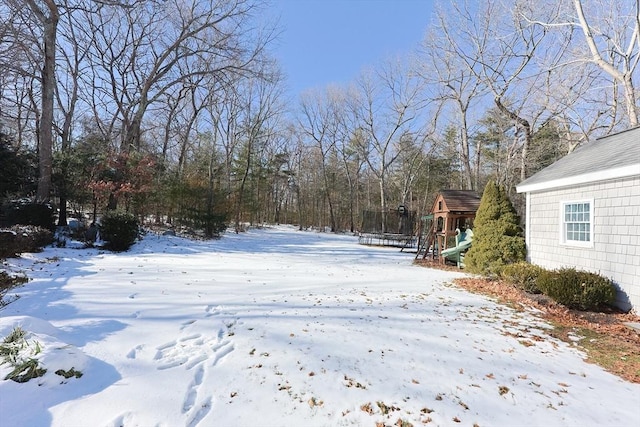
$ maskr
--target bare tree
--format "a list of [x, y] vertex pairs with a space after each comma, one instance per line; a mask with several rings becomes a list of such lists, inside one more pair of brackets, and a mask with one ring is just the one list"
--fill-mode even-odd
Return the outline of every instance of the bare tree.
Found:
[[57, 26], [59, 21], [60, 15], [59, 7], [54, 0], [26, 0], [27, 4], [42, 27], [43, 33], [43, 62], [41, 74], [41, 108], [38, 141], [39, 175], [36, 198], [36, 202], [45, 203], [49, 201], [51, 193], [53, 154], [53, 130], [54, 96], [56, 81], [55, 74]]
[[[246, 197], [250, 181], [260, 178], [262, 164], [260, 162], [268, 144], [278, 137], [275, 131], [283, 109], [281, 102], [282, 89], [281, 84], [282, 74], [275, 68], [265, 68], [261, 74], [270, 78], [257, 78], [243, 79], [240, 95], [243, 102], [243, 112], [239, 124], [243, 146], [237, 158], [237, 167], [238, 173], [234, 211], [236, 232], [240, 231]], [[258, 190], [257, 186], [253, 186], [254, 191]], [[254, 198], [257, 193], [253, 193]]]
[[[366, 162], [362, 155], [359, 147], [364, 145], [360, 142], [364, 139], [362, 136], [362, 130], [359, 126], [357, 118], [350, 109], [346, 109], [340, 116], [341, 126], [343, 130], [344, 134], [337, 142], [337, 149], [343, 166], [348, 188], [349, 228], [352, 233], [356, 230], [356, 216], [360, 206], [360, 195], [358, 190], [360, 183], [362, 172]], [[350, 98], [352, 96], [349, 90], [345, 95]]]
[[[622, 95], [626, 120], [632, 128], [639, 124], [640, 111], [637, 92], [635, 88], [638, 83], [637, 70], [640, 59], [640, 1], [622, 2], [592, 2], [587, 4], [594, 10], [586, 9], [584, 0], [573, 0], [571, 9], [567, 8], [553, 20], [540, 17], [534, 12], [546, 8], [540, 4], [526, 15], [528, 20], [550, 29], [566, 29], [565, 38], [570, 39], [574, 48], [565, 58], [566, 63], [578, 62], [584, 64], [593, 64], [609, 76], [613, 81], [610, 89], [612, 106], [615, 110], [618, 99], [618, 86], [622, 86]], [[582, 40], [573, 36], [574, 29], [578, 30], [583, 36]]]
[[[420, 73], [428, 84], [435, 87], [434, 99], [444, 103], [453, 103], [455, 114], [453, 120], [459, 129], [458, 135], [460, 143], [459, 153], [463, 168], [465, 187], [469, 189], [478, 189], [481, 149], [477, 146], [474, 153], [471, 149], [472, 136], [470, 112], [474, 105], [478, 105], [487, 90], [483, 80], [479, 78], [482, 63], [480, 56], [490, 41], [486, 26], [490, 23], [485, 20], [475, 20], [466, 4], [454, 6], [455, 15], [441, 8], [437, 13], [437, 26], [431, 29], [422, 44], [420, 55], [422, 59]], [[474, 22], [478, 27], [469, 27], [469, 22]], [[483, 31], [472, 32], [479, 27]], [[475, 155], [475, 165], [471, 161]]]
[[101, 71], [96, 73], [94, 86], [103, 91], [98, 95], [114, 105], [122, 125], [121, 150], [139, 149], [144, 116], [151, 105], [158, 101], [175, 86], [189, 85], [189, 81], [197, 81], [200, 75], [214, 75], [221, 80], [231, 80], [232, 74], [250, 74], [254, 63], [259, 62], [265, 44], [272, 38], [269, 32], [257, 34], [249, 23], [257, 3], [247, 0], [230, 1], [216, 0], [163, 1], [152, 0], [145, 2], [134, 3], [131, 7], [101, 5], [97, 11], [86, 15], [92, 32], [98, 35], [93, 45], [94, 53], [91, 58], [95, 67]]
[[24, 8], [21, 2], [10, 0], [0, 6], [0, 53], [0, 118], [3, 126], [15, 136], [16, 147], [23, 147], [37, 144], [39, 132], [39, 119], [42, 103], [38, 93], [40, 89], [42, 54], [38, 41], [41, 37], [41, 30], [39, 25], [34, 25], [34, 16], [29, 8]]
[[[512, 182], [507, 182], [516, 168], [520, 170], [520, 179], [526, 178], [527, 154], [536, 127], [558, 112], [557, 105], [550, 105], [551, 92], [554, 88], [549, 70], [555, 66], [567, 46], [549, 38], [545, 27], [524, 18], [535, 6], [527, 0], [521, 0], [507, 6], [498, 2], [488, 2], [476, 6], [472, 14], [468, 4], [452, 3], [453, 14], [444, 15], [442, 27], [447, 27], [447, 20], [451, 16], [455, 17], [456, 34], [447, 38], [448, 45], [452, 46], [452, 52], [463, 64], [472, 81], [477, 80], [470, 93], [474, 95], [483, 95], [479, 89], [486, 88], [499, 112], [511, 122], [511, 131], [504, 134], [509, 140], [502, 144], [506, 154], [498, 179], [509, 187]], [[461, 112], [466, 113], [469, 105], [458, 100]], [[558, 8], [550, 8], [545, 13], [553, 16]], [[476, 147], [476, 159], [480, 157], [480, 147]], [[482, 144], [483, 138], [476, 138], [477, 144]], [[479, 160], [475, 170], [480, 171]], [[468, 161], [463, 154], [463, 163]], [[462, 92], [458, 89], [454, 94]]]
[[380, 204], [382, 210], [383, 232], [385, 232], [386, 212], [388, 207], [387, 181], [392, 167], [401, 153], [403, 147], [400, 143], [402, 135], [415, 126], [419, 118], [419, 114], [424, 106], [421, 97], [421, 82], [415, 75], [398, 63], [387, 63], [376, 73], [363, 75], [358, 83], [359, 89], [359, 97], [353, 99], [353, 108], [360, 122], [365, 137], [360, 148], [364, 158], [370, 169], [375, 175], [378, 181]]
[[328, 205], [331, 231], [335, 232], [337, 228], [337, 222], [335, 210], [335, 200], [333, 196], [335, 188], [335, 171], [331, 166], [331, 160], [336, 158], [338, 145], [347, 138], [347, 132], [344, 127], [343, 117], [346, 111], [346, 99], [338, 87], [330, 87], [324, 92], [311, 92], [304, 94], [301, 103], [301, 113], [300, 126], [305, 136], [312, 141], [312, 146], [318, 151], [323, 182], [323, 193]]
[[81, 76], [86, 70], [86, 57], [88, 53], [88, 42], [84, 36], [82, 27], [72, 9], [68, 9], [66, 13], [62, 15], [62, 19], [59, 25], [61, 29], [60, 33], [59, 59], [56, 73], [58, 75], [55, 93], [57, 110], [55, 128], [58, 133], [60, 144], [59, 150], [63, 154], [64, 161], [58, 164], [57, 174], [59, 178], [57, 183], [58, 189], [59, 207], [58, 226], [67, 226], [67, 203], [72, 184], [69, 180], [70, 172], [67, 166], [69, 153], [74, 136], [74, 124], [78, 121], [77, 112], [77, 106], [80, 101], [80, 90], [83, 83]]
[[237, 89], [241, 81], [237, 80], [232, 84], [223, 85], [216, 93], [216, 99], [206, 106], [207, 118], [205, 119], [215, 135], [216, 145], [216, 149], [221, 152], [224, 181], [223, 185], [227, 198], [231, 200], [235, 187], [234, 159], [236, 159], [242, 137], [241, 117], [244, 110], [244, 105], [240, 93]]

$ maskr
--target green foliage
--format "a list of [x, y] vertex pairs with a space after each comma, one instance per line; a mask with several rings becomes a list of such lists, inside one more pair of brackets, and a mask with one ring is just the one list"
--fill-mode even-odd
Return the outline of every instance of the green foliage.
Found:
[[35, 226], [27, 226], [17, 225], [6, 229], [0, 230], [0, 258], [14, 257], [26, 252], [40, 252], [42, 248], [50, 244], [54, 241], [54, 235], [50, 230]]
[[[27, 332], [18, 325], [0, 344], [0, 364], [8, 364], [14, 369], [3, 379], [23, 383], [35, 378], [44, 376], [47, 370], [42, 367], [37, 357], [41, 353], [43, 349], [40, 343], [35, 340], [27, 340], [28, 336]], [[74, 377], [81, 378], [84, 374], [72, 367], [70, 370], [59, 369], [54, 373], [67, 379]]]
[[181, 181], [175, 180], [168, 185], [169, 192], [168, 196], [172, 204], [176, 207], [174, 220], [174, 224], [188, 227], [197, 230], [201, 230], [207, 238], [217, 237], [221, 232], [226, 231], [229, 214], [225, 200], [225, 196], [221, 192], [195, 182]]
[[525, 260], [526, 256], [526, 246], [519, 223], [519, 218], [504, 189], [492, 181], [486, 185], [474, 223], [474, 235], [473, 244], [465, 256], [465, 268], [474, 273], [486, 275], [497, 275], [501, 269], [505, 265]]
[[2, 357], [4, 361], [15, 361], [18, 355], [24, 341], [26, 335], [26, 331], [20, 327], [15, 327], [9, 335], [3, 339], [2, 344], [0, 344], [0, 357]]
[[66, 371], [62, 369], [58, 369], [55, 373], [55, 374], [63, 377], [66, 379], [73, 378], [71, 377], [80, 378], [84, 375], [83, 374], [82, 372], [75, 370], [72, 366], [72, 368]]
[[57, 195], [78, 204], [89, 204], [92, 200], [92, 192], [89, 186], [93, 164], [95, 160], [86, 156], [83, 157], [83, 153], [79, 147], [71, 147], [61, 151], [54, 152], [52, 182]]
[[133, 245], [138, 235], [138, 222], [135, 216], [129, 213], [120, 211], [109, 211], [101, 218], [100, 234], [102, 238], [106, 243], [105, 247], [110, 250], [115, 251], [126, 251]]
[[614, 284], [611, 280], [597, 274], [583, 271], [579, 271], [574, 268], [562, 268], [562, 269], [551, 271], [544, 270], [540, 274], [537, 281], [537, 286], [544, 294], [549, 296], [557, 302], [573, 309], [586, 310], [599, 310], [611, 305], [615, 302], [616, 292]]
[[29, 381], [31, 379], [43, 376], [46, 372], [46, 369], [41, 368], [38, 360], [32, 356], [39, 354], [42, 350], [38, 341], [27, 342], [26, 338], [27, 334], [22, 328], [16, 327], [0, 344], [0, 357], [2, 358], [0, 364], [10, 364], [14, 368], [5, 378], [5, 380], [12, 380], [21, 383]]
[[206, 209], [187, 208], [180, 212], [181, 223], [189, 227], [196, 229], [203, 230], [204, 234], [207, 238], [218, 236], [222, 232], [227, 229], [227, 215], [223, 213], [219, 214], [207, 212]]
[[501, 278], [513, 284], [517, 288], [527, 292], [537, 294], [541, 292], [537, 285], [537, 279], [544, 269], [536, 265], [524, 261], [506, 265], [500, 270]]
[[24, 200], [18, 200], [7, 203], [2, 207], [5, 224], [8, 226], [20, 224], [21, 225], [31, 225], [54, 231], [55, 229], [55, 219], [54, 210], [50, 204], [34, 203]]
[[560, 124], [553, 120], [551, 120], [533, 133], [532, 140], [527, 153], [527, 176], [530, 176], [561, 158], [567, 154], [569, 149], [567, 141], [560, 137], [563, 132]]
[[0, 199], [12, 195], [23, 197], [35, 191], [37, 183], [37, 158], [35, 153], [30, 151], [18, 150], [13, 147], [13, 138], [3, 131], [0, 124]]
[[47, 370], [43, 368], [41, 368], [37, 359], [30, 358], [14, 366], [14, 368], [5, 378], [5, 380], [12, 380], [19, 383], [23, 383], [35, 378], [43, 376]]

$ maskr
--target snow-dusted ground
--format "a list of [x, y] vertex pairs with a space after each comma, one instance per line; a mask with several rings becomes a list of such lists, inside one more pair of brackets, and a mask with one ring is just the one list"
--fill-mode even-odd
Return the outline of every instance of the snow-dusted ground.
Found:
[[[447, 283], [462, 274], [412, 266], [413, 255], [393, 249], [359, 246], [356, 238], [280, 227], [226, 235], [219, 241], [195, 242], [173, 237], [148, 235], [127, 253], [115, 254], [94, 249], [52, 249], [7, 261], [4, 268], [27, 271], [32, 281], [15, 291], [22, 297], [0, 312], [0, 338], [8, 335], [17, 324], [31, 333], [27, 342], [39, 342], [41, 362], [48, 370], [45, 376], [22, 384], [0, 379], [0, 425], [7, 426], [282, 426], [396, 425], [399, 419], [417, 425], [512, 426], [640, 426], [640, 385], [628, 383], [583, 360], [583, 355], [569, 344], [549, 338], [542, 330], [550, 327], [528, 312], [518, 312]], [[64, 379], [53, 371], [73, 368], [83, 372], [82, 378]], [[0, 367], [1, 378], [9, 372], [6, 364]]]

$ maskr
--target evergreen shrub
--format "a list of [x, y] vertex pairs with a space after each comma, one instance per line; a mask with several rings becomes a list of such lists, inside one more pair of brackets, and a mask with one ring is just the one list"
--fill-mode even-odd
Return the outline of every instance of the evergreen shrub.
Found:
[[465, 257], [465, 268], [471, 272], [488, 276], [497, 276], [504, 265], [524, 261], [526, 257], [526, 246], [516, 211], [505, 192], [504, 188], [491, 181], [486, 185], [474, 222], [473, 235], [473, 243]]
[[530, 293], [539, 294], [541, 292], [537, 285], [537, 281], [538, 277], [544, 269], [536, 265], [524, 261], [506, 265], [500, 270], [500, 274], [501, 278], [513, 284], [517, 288]]
[[4, 222], [10, 225], [31, 225], [43, 228], [53, 232], [55, 229], [55, 215], [53, 207], [48, 204], [38, 203], [34, 203], [22, 200], [18, 200], [7, 203], [3, 208], [4, 212]]
[[543, 270], [538, 277], [537, 284], [538, 288], [546, 295], [550, 297], [557, 302], [573, 309], [595, 311], [601, 310], [615, 303], [616, 291], [614, 283], [609, 279], [597, 274], [584, 271], [580, 271], [573, 268], [563, 268], [551, 271]]
[[135, 216], [127, 212], [115, 211], [109, 211], [101, 218], [100, 235], [105, 242], [105, 247], [110, 250], [119, 252], [128, 250], [134, 244], [139, 232], [138, 226], [138, 222]]

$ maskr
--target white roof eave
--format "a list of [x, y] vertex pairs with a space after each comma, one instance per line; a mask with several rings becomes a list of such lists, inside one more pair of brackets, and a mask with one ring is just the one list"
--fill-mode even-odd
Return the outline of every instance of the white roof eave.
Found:
[[545, 181], [528, 184], [524, 181], [524, 185], [517, 185], [516, 188], [517, 193], [530, 193], [553, 189], [578, 185], [594, 182], [628, 177], [637, 175], [640, 176], [640, 163], [621, 167], [591, 172], [583, 174], [566, 177]]

